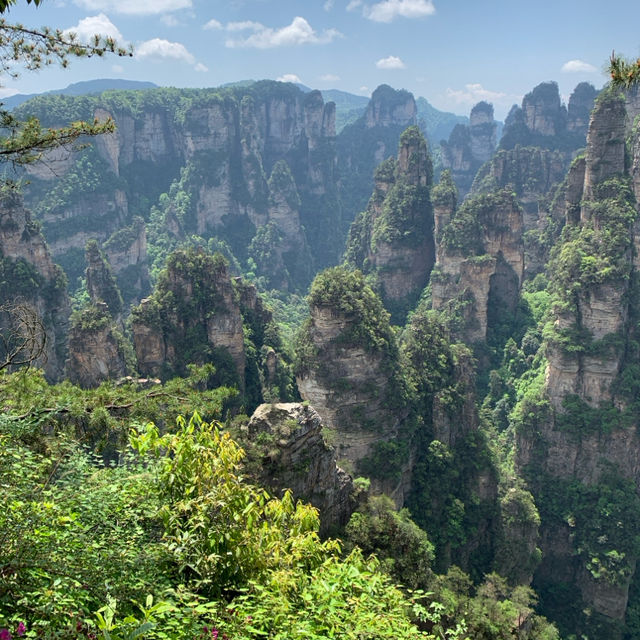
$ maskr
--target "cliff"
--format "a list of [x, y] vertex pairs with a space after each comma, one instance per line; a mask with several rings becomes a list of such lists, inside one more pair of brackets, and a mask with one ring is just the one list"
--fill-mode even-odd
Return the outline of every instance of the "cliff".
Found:
[[366, 210], [359, 215], [352, 225], [347, 245], [346, 260], [366, 274], [371, 274], [386, 307], [395, 319], [402, 319], [415, 302], [427, 283], [429, 275], [434, 263], [433, 218], [429, 194], [432, 177], [432, 166], [425, 141], [417, 127], [409, 127], [401, 136], [396, 160], [390, 159], [378, 167], [375, 174], [375, 188]]
[[61, 270], [53, 261], [38, 225], [32, 218], [30, 211], [25, 208], [21, 196], [10, 193], [0, 198], [0, 303], [3, 307], [2, 325], [6, 333], [13, 322], [11, 310], [16, 304], [25, 304], [38, 318], [46, 337], [45, 347], [42, 356], [31, 364], [44, 368], [47, 377], [52, 380], [58, 380], [62, 374], [66, 352], [67, 339], [66, 332], [70, 310], [69, 298], [66, 292], [66, 280]]
[[211, 256], [202, 251], [176, 251], [171, 255], [166, 268], [151, 297], [145, 299], [132, 313], [132, 328], [139, 371], [142, 375], [166, 378], [172, 374], [185, 375], [188, 363], [203, 364], [211, 361], [219, 369], [218, 374], [227, 384], [244, 386], [245, 355], [242, 318], [224, 259], [219, 255]]
[[73, 315], [69, 335], [69, 352], [65, 367], [65, 377], [72, 383], [84, 388], [93, 388], [108, 380], [117, 380], [127, 375], [129, 371], [127, 364], [127, 345], [124, 337], [114, 322], [106, 303], [98, 302]]
[[446, 310], [451, 319], [451, 325], [456, 336], [469, 344], [486, 340], [492, 327], [503, 321], [505, 316], [515, 313], [524, 272], [523, 221], [522, 211], [510, 189], [468, 198], [460, 207], [455, 208], [455, 188], [450, 177], [446, 174], [432, 194], [437, 230], [436, 240], [437, 244], [436, 263], [431, 275], [432, 305], [435, 310]]
[[400, 136], [407, 127], [416, 125], [417, 108], [413, 95], [405, 90], [396, 91], [387, 85], [380, 85], [373, 93], [365, 114], [354, 123], [345, 127], [337, 138], [337, 173], [339, 193], [343, 208], [343, 227], [345, 235], [356, 215], [366, 208], [368, 199], [373, 189], [373, 182], [372, 178], [375, 168], [390, 156], [396, 154]]
[[262, 404], [254, 412], [247, 426], [245, 435], [249, 442], [247, 449], [249, 465], [256, 464], [260, 483], [278, 492], [290, 488], [295, 498], [309, 502], [319, 509], [322, 524], [321, 531], [325, 533], [345, 526], [355, 507], [354, 486], [351, 477], [336, 465], [335, 450], [326, 443], [323, 433], [325, 428], [319, 415], [312, 407], [296, 403], [281, 404]]
[[[111, 92], [102, 96], [76, 98], [44, 96], [19, 107], [26, 114], [32, 113], [53, 126], [60, 120], [87, 119], [112, 117], [117, 125], [117, 132], [99, 138], [80, 157], [45, 158], [45, 163], [56, 161], [56, 173], [37, 170], [29, 195], [57, 257], [74, 281], [80, 275], [73, 259], [89, 238], [131, 251], [113, 264], [117, 275], [121, 275], [118, 263], [129, 273], [122, 277], [131, 284], [137, 279], [131, 298], [145, 293], [146, 279], [143, 253], [133, 262], [136, 252], [144, 246], [139, 242], [125, 246], [109, 237], [135, 225], [135, 215], [149, 220], [151, 206], [156, 202], [178, 214], [182, 237], [198, 234], [208, 240], [212, 235], [228, 242], [237, 257], [243, 261], [257, 231], [272, 221], [282, 234], [283, 252], [300, 254], [292, 261], [291, 278], [297, 287], [306, 286], [310, 278], [308, 245], [318, 266], [337, 261], [343, 240], [335, 175], [335, 109], [333, 103], [325, 104], [317, 91], [305, 94], [293, 85], [264, 81], [247, 86], [216, 90], [184, 90], [160, 89], [141, 92]], [[268, 178], [278, 161], [287, 163], [301, 202], [289, 212], [279, 205], [280, 193], [270, 191]], [[335, 237], [319, 230], [335, 229]], [[134, 275], [132, 264], [140, 267]]]
[[456, 125], [449, 137], [448, 141], [441, 142], [443, 168], [450, 170], [461, 198], [464, 198], [470, 189], [476, 174], [481, 165], [491, 158], [496, 148], [496, 133], [497, 127], [494, 119], [493, 106], [485, 102], [480, 102], [472, 108], [468, 126], [460, 124]]
[[514, 105], [506, 120], [499, 146], [503, 149], [512, 149], [518, 146], [533, 146], [548, 149], [558, 150], [569, 153], [583, 147], [586, 133], [586, 124], [597, 93], [591, 85], [584, 83], [577, 85], [569, 100], [569, 110], [562, 104], [557, 83], [544, 81], [524, 96], [520, 107]]
[[407, 420], [406, 392], [398, 364], [395, 338], [389, 326], [389, 316], [376, 294], [367, 286], [361, 273], [337, 267], [319, 274], [314, 281], [309, 298], [310, 316], [303, 329], [298, 345], [297, 383], [301, 396], [317, 410], [327, 428], [329, 442], [335, 447], [339, 466], [353, 475], [363, 475], [371, 478], [373, 491], [387, 493], [401, 506], [409, 485], [410, 457], [409, 439], [410, 435]]
[[636, 433], [637, 371], [637, 305], [635, 301], [637, 281], [634, 251], [638, 205], [625, 164], [624, 138], [626, 113], [624, 97], [608, 92], [599, 96], [590, 120], [585, 157], [571, 167], [564, 198], [566, 222], [559, 244], [553, 249], [549, 269], [552, 319], [545, 328], [546, 369], [540, 394], [523, 399], [513, 414], [517, 436], [516, 465], [527, 480], [541, 513], [540, 540], [543, 561], [534, 576], [534, 585], [544, 594], [549, 594], [561, 584], [575, 584], [580, 595], [573, 614], [543, 595], [543, 603], [549, 614], [574, 631], [616, 638], [623, 636], [623, 623], [636, 567], [637, 550], [632, 542], [640, 511], [637, 491], [640, 481], [640, 441]]

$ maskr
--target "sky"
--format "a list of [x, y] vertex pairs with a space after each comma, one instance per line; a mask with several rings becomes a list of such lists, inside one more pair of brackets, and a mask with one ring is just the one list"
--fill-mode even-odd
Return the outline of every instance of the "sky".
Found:
[[21, 0], [5, 16], [5, 20], [31, 27], [47, 26], [76, 32], [81, 39], [97, 33], [115, 37], [121, 44], [134, 46], [134, 56], [74, 61], [66, 70], [51, 66], [37, 72], [23, 72], [18, 79], [0, 76], [0, 97], [16, 93], [33, 93], [62, 88], [73, 82], [101, 78], [119, 78], [150, 81], [162, 86], [189, 87], [211, 87], [246, 79], [275, 79], [299, 82], [316, 89], [336, 89], [367, 96], [379, 85], [384, 83], [426, 98], [436, 108], [464, 115], [481, 99], [493, 103], [497, 119], [504, 119], [510, 107], [540, 82], [555, 80], [565, 101], [577, 83], [587, 80], [599, 89], [607, 80], [605, 68], [612, 50], [632, 58], [640, 57], [640, 1], [627, 0], [405, 0], [44, 0], [38, 9]]

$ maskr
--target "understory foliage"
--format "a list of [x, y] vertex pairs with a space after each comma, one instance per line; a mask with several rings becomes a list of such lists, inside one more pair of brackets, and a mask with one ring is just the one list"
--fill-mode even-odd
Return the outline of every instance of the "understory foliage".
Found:
[[[189, 421], [179, 418], [175, 430], [164, 435], [151, 423], [132, 425], [129, 444], [117, 464], [103, 466], [62, 431], [45, 434], [33, 423], [6, 414], [0, 422], [0, 494], [2, 498], [0, 562], [0, 628], [26, 630], [26, 637], [67, 638], [92, 637], [101, 632], [104, 638], [193, 638], [211, 635], [232, 639], [358, 637], [435, 638], [414, 624], [439, 624], [439, 613], [420, 604], [420, 594], [410, 597], [394, 587], [375, 559], [366, 559], [358, 548], [342, 557], [339, 541], [318, 539], [318, 515], [314, 508], [294, 500], [289, 492], [278, 499], [243, 479], [241, 468], [243, 453], [218, 423], [203, 422], [196, 413]], [[460, 620], [446, 632], [447, 637], [463, 638]]]

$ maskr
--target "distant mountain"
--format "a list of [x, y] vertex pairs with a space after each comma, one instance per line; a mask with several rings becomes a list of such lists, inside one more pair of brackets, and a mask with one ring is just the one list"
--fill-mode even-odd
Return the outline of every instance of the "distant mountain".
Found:
[[4, 107], [11, 110], [30, 99], [39, 95], [52, 94], [60, 94], [76, 96], [90, 94], [102, 93], [104, 91], [113, 89], [132, 90], [138, 90], [154, 88], [159, 86], [151, 82], [127, 80], [125, 79], [94, 79], [96, 80], [83, 81], [71, 84], [65, 88], [45, 92], [38, 94], [17, 94], [6, 98], [1, 101]]
[[364, 113], [369, 102], [369, 97], [361, 96], [334, 89], [335, 90], [321, 90], [325, 102], [332, 101], [336, 103], [336, 132], [339, 133], [346, 125], [356, 121]]

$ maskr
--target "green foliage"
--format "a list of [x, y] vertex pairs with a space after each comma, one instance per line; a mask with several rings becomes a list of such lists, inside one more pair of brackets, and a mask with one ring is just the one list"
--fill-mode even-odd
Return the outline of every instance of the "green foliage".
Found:
[[381, 634], [391, 637], [434, 639], [410, 622], [413, 613], [423, 616], [421, 607], [398, 590], [380, 570], [376, 559], [366, 560], [357, 549], [341, 560], [337, 541], [318, 539], [318, 515], [312, 507], [294, 502], [289, 492], [277, 500], [241, 477], [242, 450], [215, 424], [206, 424], [195, 415], [189, 422], [179, 418], [176, 432], [161, 436], [153, 425], [139, 426], [131, 432], [132, 453], [126, 454], [120, 465], [102, 466], [68, 440], [52, 437], [45, 439], [34, 429], [20, 430], [16, 421], [0, 420], [0, 490], [5, 508], [0, 516], [3, 543], [0, 549], [0, 627], [16, 628], [21, 621], [29, 637], [61, 638], [92, 637], [97, 633], [114, 640], [137, 637], [186, 639], [222, 634], [243, 640], [269, 638], [323, 638], [347, 632], [358, 638]]
[[347, 322], [347, 328], [340, 336], [340, 340], [343, 344], [360, 345], [369, 351], [388, 352], [393, 349], [394, 342], [389, 323], [389, 315], [382, 305], [380, 299], [366, 283], [363, 274], [357, 270], [350, 270], [344, 267], [333, 267], [317, 275], [311, 287], [308, 299], [310, 307], [326, 308], [344, 317]]
[[640, 520], [640, 500], [631, 481], [623, 478], [613, 468], [605, 467], [596, 483], [588, 485], [575, 480], [563, 480], [546, 476], [537, 480], [541, 495], [538, 501], [542, 518], [552, 524], [568, 526], [573, 549], [584, 567], [594, 579], [613, 585], [623, 585], [632, 574], [634, 561], [640, 549], [640, 539], [637, 534]]
[[433, 545], [429, 541], [425, 532], [412, 521], [408, 510], [396, 511], [391, 499], [384, 495], [370, 498], [364, 507], [352, 515], [345, 532], [346, 536], [347, 549], [357, 546], [366, 554], [375, 554], [385, 571], [397, 581], [413, 589], [420, 588], [427, 589], [432, 578], [431, 566], [434, 559]]

